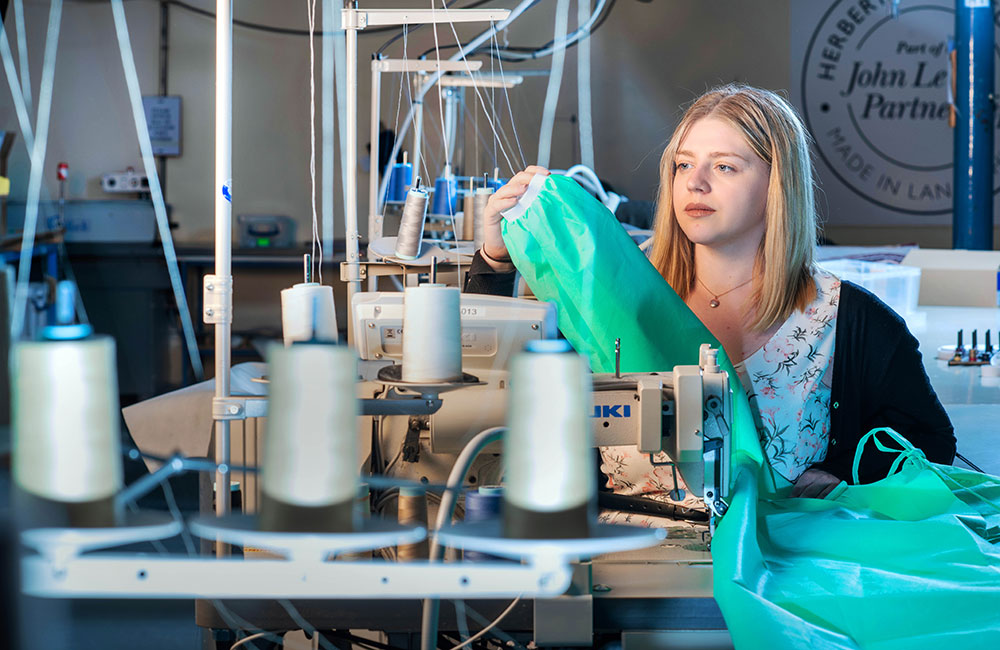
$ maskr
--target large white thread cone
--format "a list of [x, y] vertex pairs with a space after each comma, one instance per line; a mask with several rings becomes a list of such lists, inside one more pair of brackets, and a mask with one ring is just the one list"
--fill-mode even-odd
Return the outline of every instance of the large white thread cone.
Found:
[[457, 287], [449, 287], [439, 284], [425, 284], [405, 289], [404, 297], [404, 311], [402, 379], [408, 382], [446, 382], [459, 380], [462, 376], [460, 306], [460, 293]]

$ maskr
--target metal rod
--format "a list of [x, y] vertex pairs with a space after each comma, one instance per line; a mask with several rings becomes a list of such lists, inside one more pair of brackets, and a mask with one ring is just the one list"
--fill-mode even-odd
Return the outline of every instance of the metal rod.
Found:
[[616, 378], [620, 378], [620, 368], [621, 346], [621, 339], [616, 337], [615, 344], [615, 374]]
[[[359, 235], [357, 215], [357, 184], [358, 180], [357, 163], [357, 133], [358, 129], [357, 106], [357, 22], [355, 17], [346, 26], [346, 116], [347, 128], [345, 146], [347, 151], [346, 160], [348, 182], [345, 191], [345, 216], [346, 248], [348, 305], [353, 304], [353, 296], [361, 290], [361, 280], [359, 254]], [[348, 343], [352, 344], [354, 339], [353, 319], [348, 319]]]
[[370, 139], [371, 145], [370, 159], [369, 210], [368, 236], [370, 243], [383, 236], [383, 228], [382, 217], [379, 207], [378, 192], [381, 162], [380, 157], [380, 130], [379, 125], [381, 77], [381, 60], [374, 59], [371, 66], [371, 110]]
[[[217, 0], [216, 15], [215, 178], [213, 193], [215, 200], [215, 275], [224, 279], [231, 279], [232, 233], [231, 195], [232, 161], [232, 0]], [[229, 487], [230, 475], [230, 421], [216, 421], [215, 440], [215, 459], [220, 468], [216, 473], [216, 513], [221, 517], [230, 513]], [[230, 390], [231, 334], [231, 313], [215, 326], [215, 397], [228, 397]], [[221, 557], [229, 554], [229, 546], [220, 542], [216, 546], [216, 554]]]
[[312, 283], [312, 261], [311, 254], [307, 253], [303, 255], [303, 277], [305, 283]]
[[420, 174], [421, 154], [421, 146], [423, 130], [424, 113], [423, 98], [418, 92], [422, 84], [420, 75], [415, 75], [413, 79], [413, 87], [412, 100], [413, 106], [411, 110], [414, 112], [414, 120], [413, 141], [412, 145], [414, 174]]

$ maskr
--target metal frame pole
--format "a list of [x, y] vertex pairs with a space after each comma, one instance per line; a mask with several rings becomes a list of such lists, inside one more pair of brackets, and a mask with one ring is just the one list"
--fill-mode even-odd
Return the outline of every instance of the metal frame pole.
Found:
[[371, 166], [369, 189], [369, 221], [368, 230], [370, 242], [383, 236], [383, 221], [379, 206], [378, 190], [380, 177], [380, 134], [379, 123], [380, 107], [381, 73], [382, 64], [380, 60], [373, 59], [371, 65], [371, 113], [370, 118]]
[[966, 0], [956, 0], [956, 47], [957, 51], [956, 86], [957, 121], [954, 136], [954, 176], [953, 247], [957, 249], [993, 250], [993, 167], [994, 145], [994, 50], [995, 38], [992, 0], [984, 3], [971, 3]]
[[[215, 277], [224, 280], [223, 286], [227, 287], [231, 304], [232, 215], [231, 206], [232, 150], [232, 0], [217, 0], [216, 21], [215, 176], [213, 191], [215, 201]], [[220, 468], [216, 474], [216, 512], [220, 517], [230, 513], [229, 491], [230, 421], [220, 420], [215, 422], [215, 458]], [[230, 390], [231, 335], [232, 310], [225, 310], [225, 314], [215, 325], [215, 394], [217, 398], [228, 397]], [[217, 543], [217, 556], [228, 555], [228, 545]]]
[[[357, 66], [357, 32], [359, 28], [356, 18], [345, 23], [346, 33], [346, 119], [348, 125], [345, 145], [347, 152], [346, 163], [348, 182], [345, 192], [345, 223], [347, 272], [348, 310], [352, 306], [354, 295], [361, 291], [361, 274], [359, 254], [359, 246], [360, 234], [358, 229], [357, 208], [357, 182], [358, 178], [357, 165], [357, 97], [358, 89]], [[353, 344], [354, 335], [352, 318], [348, 318], [348, 343]]]

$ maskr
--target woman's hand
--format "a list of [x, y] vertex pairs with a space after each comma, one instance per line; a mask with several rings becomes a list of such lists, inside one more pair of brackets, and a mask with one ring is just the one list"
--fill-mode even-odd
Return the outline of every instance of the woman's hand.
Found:
[[807, 469], [795, 482], [791, 495], [792, 497], [813, 498], [821, 499], [826, 497], [842, 480], [827, 472], [816, 469]]
[[502, 263], [509, 263], [510, 257], [502, 238], [500, 225], [502, 220], [501, 212], [515, 206], [521, 196], [525, 193], [532, 178], [535, 174], [549, 175], [548, 170], [539, 166], [532, 165], [512, 177], [509, 181], [490, 196], [484, 214], [484, 241], [482, 246], [484, 258], [491, 267], [498, 268], [499, 264], [494, 264], [493, 260]]

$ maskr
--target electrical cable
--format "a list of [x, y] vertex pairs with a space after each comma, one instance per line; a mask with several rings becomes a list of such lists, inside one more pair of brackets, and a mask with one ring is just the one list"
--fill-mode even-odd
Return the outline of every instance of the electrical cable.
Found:
[[[516, 63], [539, 59], [552, 53], [540, 54], [553, 46], [553, 42], [551, 41], [540, 46], [531, 47], [527, 46], [507, 46], [495, 52], [488, 49], [484, 50], [478, 48], [469, 52], [469, 56], [484, 54], [504, 61]], [[600, 27], [604, 25], [618, 0], [608, 0], [603, 8], [603, 13], [590, 27], [586, 37], [596, 33]], [[572, 40], [565, 45], [565, 49], [575, 48], [583, 36], [575, 40]], [[462, 44], [449, 44], [441, 47], [442, 50], [454, 49], [464, 47]], [[430, 48], [417, 58], [426, 58], [434, 50]], [[567, 40], [572, 39], [574, 35], [570, 35]]]
[[281, 637], [273, 632], [263, 631], [252, 634], [237, 641], [231, 646], [229, 650], [234, 650], [254, 640], [270, 636], [275, 638], [277, 643], [282, 641]]
[[491, 622], [475, 634], [470, 637], [460, 644], [454, 646], [449, 650], [459, 650], [469, 645], [491, 631], [511, 612], [521, 599], [520, 594], [510, 603], [506, 609], [502, 612]]
[[351, 633], [338, 630], [334, 630], [326, 633], [335, 638], [347, 640], [353, 642], [351, 643], [357, 645], [374, 650], [405, 650], [400, 647], [365, 638]]
[[[428, 563], [437, 563], [443, 550], [436, 532], [450, 523], [457, 498], [457, 494], [472, 463], [479, 453], [489, 445], [502, 439], [505, 427], [495, 427], [483, 431], [472, 438], [461, 451], [453, 466], [446, 483], [448, 489], [443, 495], [429, 549]], [[437, 632], [440, 600], [427, 598], [423, 602], [421, 628], [421, 650], [433, 650]]]
[[328, 640], [313, 626], [301, 615], [291, 602], [285, 599], [279, 599], [277, 602], [282, 606], [296, 624], [309, 636], [313, 638], [318, 638], [319, 644], [325, 650], [337, 650], [337, 648]]

